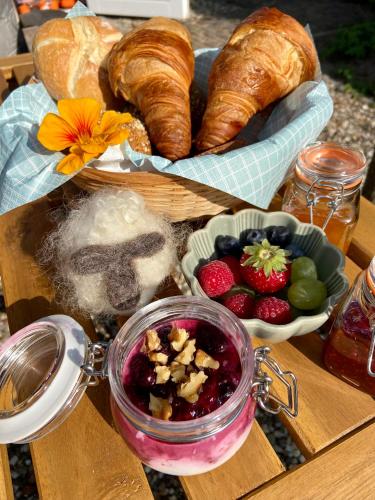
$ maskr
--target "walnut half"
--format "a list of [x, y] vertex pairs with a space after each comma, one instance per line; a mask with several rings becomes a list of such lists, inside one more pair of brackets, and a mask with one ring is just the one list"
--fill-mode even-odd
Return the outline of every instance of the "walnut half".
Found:
[[169, 367], [165, 366], [156, 366], [154, 370], [156, 372], [157, 376], [156, 380], [156, 384], [162, 384], [166, 383], [169, 379], [171, 374]]
[[172, 407], [167, 399], [164, 399], [156, 397], [151, 393], [150, 394], [149, 410], [152, 412], [153, 417], [165, 420], [169, 420], [172, 414]]
[[192, 340], [187, 340], [184, 345], [184, 348], [173, 360], [184, 365], [189, 365], [192, 361], [196, 350], [195, 345], [196, 340], [194, 339]]
[[183, 348], [186, 341], [188, 340], [189, 336], [188, 332], [184, 329], [181, 329], [174, 327], [171, 331], [168, 336], [168, 340], [169, 340], [172, 347], [175, 351], [180, 352]]
[[197, 372], [199, 373], [191, 372], [189, 375], [189, 380], [186, 382], [180, 384], [177, 389], [177, 396], [184, 398], [187, 402], [193, 403], [197, 401], [199, 397], [199, 392], [201, 387], [208, 377], [204, 373], [203, 371]]
[[219, 368], [220, 364], [219, 362], [215, 360], [209, 355], [199, 348], [196, 352], [195, 357], [195, 365], [199, 368], [208, 368], [215, 369], [215, 370]]
[[150, 362], [151, 361], [155, 363], [158, 363], [162, 365], [166, 365], [168, 361], [168, 355], [164, 354], [165, 353], [151, 352], [149, 355]]

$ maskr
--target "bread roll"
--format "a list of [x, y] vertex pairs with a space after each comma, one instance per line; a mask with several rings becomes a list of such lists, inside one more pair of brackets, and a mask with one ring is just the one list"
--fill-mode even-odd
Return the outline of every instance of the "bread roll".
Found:
[[54, 19], [47, 22], [40, 27], [33, 42], [33, 54], [34, 64], [37, 76], [42, 81], [50, 95], [55, 99], [91, 97], [105, 103], [107, 108], [116, 108], [116, 101], [110, 88], [106, 66], [107, 55], [114, 44], [121, 39], [122, 34], [105, 21], [97, 17], [78, 17], [69, 19]]

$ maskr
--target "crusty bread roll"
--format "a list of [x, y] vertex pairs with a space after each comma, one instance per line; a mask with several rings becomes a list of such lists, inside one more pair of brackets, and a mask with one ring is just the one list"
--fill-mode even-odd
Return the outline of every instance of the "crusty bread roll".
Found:
[[47, 22], [40, 27], [33, 42], [33, 56], [36, 73], [39, 79], [43, 82], [49, 93], [54, 99], [91, 97], [105, 103], [107, 108], [116, 108], [116, 100], [110, 88], [106, 66], [107, 55], [114, 44], [121, 39], [122, 34], [107, 22], [97, 17], [78, 17], [69, 19], [54, 19]]
[[129, 132], [128, 140], [129, 144], [134, 151], [145, 154], [150, 155], [152, 154], [152, 150], [151, 145], [148, 134], [144, 125], [141, 120], [137, 118], [133, 118], [133, 120], [125, 125]]
[[235, 137], [256, 113], [263, 110], [271, 103], [287, 95], [302, 83], [313, 78], [318, 62], [317, 54], [313, 43], [306, 31], [295, 19], [274, 8], [263, 7], [252, 14], [237, 26], [224, 48], [214, 62], [210, 71], [208, 85], [208, 103], [196, 141], [197, 150], [203, 151], [225, 143]]

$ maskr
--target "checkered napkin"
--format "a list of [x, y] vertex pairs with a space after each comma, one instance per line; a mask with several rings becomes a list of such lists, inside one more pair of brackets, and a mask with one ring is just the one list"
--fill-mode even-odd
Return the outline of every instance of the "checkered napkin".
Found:
[[[102, 156], [102, 164], [108, 171], [108, 160], [120, 152], [120, 160], [112, 170], [125, 172], [124, 163], [130, 163], [132, 171], [154, 169], [193, 180], [228, 193], [261, 208], [267, 208], [298, 152], [307, 144], [314, 141], [327, 123], [333, 111], [333, 105], [325, 83], [317, 82], [305, 82], [277, 105], [264, 124], [260, 113], [239, 135], [253, 144], [224, 154], [202, 156], [181, 160], [174, 163], [162, 157], [145, 155], [132, 151], [128, 142]], [[41, 197], [67, 181], [71, 176], [56, 173], [55, 168], [63, 153], [53, 153], [47, 150], [38, 142], [36, 136], [40, 123], [47, 112], [56, 112], [56, 104], [49, 96], [42, 83], [20, 87], [12, 92], [0, 108], [0, 213], [4, 213], [16, 207]], [[195, 82], [203, 92], [207, 94], [207, 80], [211, 65], [220, 49], [201, 49], [195, 52], [196, 60]], [[95, 15], [78, 2], [67, 17]], [[101, 169], [101, 160], [92, 163], [93, 167]], [[254, 130], [260, 130], [254, 143]]]

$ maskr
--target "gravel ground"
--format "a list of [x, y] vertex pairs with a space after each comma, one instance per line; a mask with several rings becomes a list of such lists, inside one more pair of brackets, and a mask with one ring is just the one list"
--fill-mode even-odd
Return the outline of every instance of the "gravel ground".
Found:
[[[374, 153], [373, 139], [375, 130], [375, 104], [373, 99], [350, 93], [342, 83], [324, 74], [324, 79], [328, 85], [335, 107], [334, 114], [329, 124], [320, 136], [320, 140], [331, 140], [362, 149], [370, 163]], [[237, 23], [253, 9], [260, 5], [259, 1], [237, 0], [232, 2], [224, 0], [209, 0], [203, 1], [191, 0], [192, 13], [186, 23], [192, 34], [194, 48], [222, 46]], [[354, 2], [345, 2], [345, 8], [340, 8], [344, 2], [322, 0], [308, 4], [295, 0], [272, 3], [281, 4], [284, 10], [297, 17], [303, 22], [310, 22], [318, 49], [332, 26], [332, 17], [337, 25], [348, 24], [352, 21], [366, 19], [367, 13], [365, 8]], [[279, 457], [287, 468], [291, 468], [305, 460], [281, 422], [276, 417], [257, 411], [257, 419]], [[38, 499], [28, 445], [11, 445], [9, 449], [10, 461], [16, 499]], [[162, 500], [178, 500], [186, 498], [177, 478], [158, 473], [146, 467], [145, 470], [156, 498]], [[9, 332], [0, 288], [0, 343], [8, 336]], [[122, 30], [127, 31], [143, 21], [138, 19], [110, 18], [111, 22]], [[375, 201], [375, 165], [374, 172], [370, 173], [366, 194]], [[114, 323], [108, 325], [98, 325], [99, 332], [107, 338], [108, 330], [114, 332]], [[334, 10], [335, 16], [327, 15], [326, 7]]]

